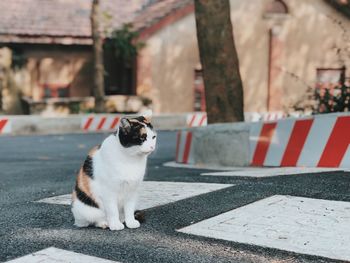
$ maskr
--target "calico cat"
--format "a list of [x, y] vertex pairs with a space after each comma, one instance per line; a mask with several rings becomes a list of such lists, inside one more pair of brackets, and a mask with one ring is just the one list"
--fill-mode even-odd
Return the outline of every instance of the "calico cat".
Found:
[[72, 211], [75, 221], [75, 226], [80, 227], [86, 227], [92, 225], [102, 228], [108, 228], [111, 230], [123, 230], [124, 224], [129, 228], [139, 228], [140, 222], [134, 218], [135, 208], [137, 200], [138, 190], [145, 174], [147, 158], [149, 154], [155, 150], [156, 142], [156, 134], [150, 121], [152, 111], [147, 113], [135, 118], [122, 118], [116, 132], [107, 137], [100, 146], [94, 147], [89, 153], [80, 169], [77, 176], [76, 185], [72, 195]]

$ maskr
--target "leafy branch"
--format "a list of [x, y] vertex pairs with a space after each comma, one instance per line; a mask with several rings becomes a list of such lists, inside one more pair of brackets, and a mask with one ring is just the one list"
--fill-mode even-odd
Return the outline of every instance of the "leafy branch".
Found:
[[117, 60], [123, 61], [127, 64], [130, 64], [137, 55], [140, 49], [146, 45], [142, 42], [135, 42], [139, 35], [138, 32], [132, 30], [132, 24], [126, 24], [120, 29], [112, 31], [108, 38], [105, 42], [104, 48], [112, 50]]

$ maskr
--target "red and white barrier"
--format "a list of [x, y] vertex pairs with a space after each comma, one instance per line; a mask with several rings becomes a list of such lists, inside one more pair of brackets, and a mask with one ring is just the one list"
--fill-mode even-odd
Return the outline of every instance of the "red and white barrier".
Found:
[[11, 133], [11, 123], [9, 119], [7, 118], [1, 118], [0, 116], [0, 134], [6, 134]]
[[287, 114], [283, 112], [267, 112], [263, 113], [253, 112], [247, 112], [243, 115], [245, 116], [245, 121], [248, 122], [267, 121], [272, 121], [282, 119], [287, 117]]
[[348, 147], [350, 143], [350, 115], [343, 116], [331, 115], [319, 115], [321, 116], [298, 119], [287, 119], [274, 122], [256, 123], [252, 124], [250, 131], [250, 142], [251, 164], [255, 166], [296, 166], [319, 167], [350, 167], [350, 151]]
[[81, 127], [83, 131], [92, 131], [90, 132], [99, 131], [111, 131], [116, 129], [119, 122], [120, 118], [119, 116], [113, 116], [89, 115], [91, 116], [84, 117], [82, 118]]
[[286, 117], [287, 115], [283, 112], [268, 112], [266, 113], [262, 113], [262, 120], [265, 121], [269, 121], [282, 119]]
[[177, 134], [176, 156], [176, 162], [181, 163], [187, 164], [192, 163], [192, 155], [191, 151], [192, 137], [193, 135], [191, 131], [179, 131]]
[[199, 112], [197, 113], [192, 113], [187, 115], [187, 126], [190, 127], [206, 126], [207, 124], [207, 116], [206, 112]]
[[[335, 167], [350, 168], [350, 114], [331, 114], [300, 118], [290, 118], [276, 121], [249, 123], [250, 134], [249, 139], [250, 150], [249, 151], [250, 155], [249, 159], [252, 166], [301, 167]], [[196, 130], [188, 131], [183, 130], [178, 133], [176, 152], [176, 163], [193, 164], [196, 158], [195, 153], [192, 151], [193, 137]]]
[[[247, 112], [243, 115], [245, 116], [245, 121], [248, 122], [269, 121], [271, 121], [283, 119], [287, 117], [287, 114], [283, 112], [267, 112], [263, 113], [253, 112]], [[206, 112], [195, 112], [197, 113], [192, 113], [187, 115], [187, 126], [190, 127], [206, 126], [207, 124], [207, 116]]]

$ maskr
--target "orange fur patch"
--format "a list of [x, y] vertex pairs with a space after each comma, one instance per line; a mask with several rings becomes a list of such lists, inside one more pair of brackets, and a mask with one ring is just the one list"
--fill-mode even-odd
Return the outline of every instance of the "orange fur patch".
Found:
[[144, 127], [140, 129], [140, 135], [146, 134], [147, 132], [146, 128]]
[[91, 157], [93, 157], [93, 156], [97, 151], [100, 147], [100, 145], [94, 147], [89, 151], [88, 155]]
[[150, 124], [151, 120], [151, 118], [150, 117], [146, 118], [145, 116], [145, 121], [144, 121], [146, 124]]
[[88, 196], [92, 199], [94, 200], [94, 199], [91, 192], [90, 187], [90, 182], [91, 178], [87, 175], [84, 172], [82, 168], [81, 168], [77, 177], [77, 184], [81, 191], [82, 191]]

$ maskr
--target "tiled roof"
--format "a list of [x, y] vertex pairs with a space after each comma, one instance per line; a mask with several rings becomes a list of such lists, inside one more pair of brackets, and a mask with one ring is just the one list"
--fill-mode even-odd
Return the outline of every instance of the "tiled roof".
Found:
[[162, 0], [164, 1], [159, 1], [153, 4], [148, 6], [139, 12], [138, 13], [134, 20], [134, 28], [137, 30], [141, 30], [150, 26], [158, 21], [164, 17], [176, 11], [177, 10], [182, 8], [191, 4], [193, 4], [193, 0]]
[[[0, 0], [0, 42], [23, 42], [50, 43], [54, 42], [70, 44], [72, 43], [87, 44], [91, 44], [91, 31], [90, 22], [91, 0]], [[108, 14], [108, 16], [102, 15], [102, 23], [113, 28], [118, 28], [125, 23], [135, 22], [136, 29], [143, 29], [179, 8], [187, 4], [192, 2], [192, 0], [101, 0], [101, 8], [102, 14]], [[112, 19], [106, 19], [109, 15]]]

